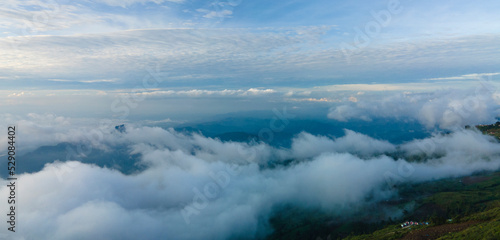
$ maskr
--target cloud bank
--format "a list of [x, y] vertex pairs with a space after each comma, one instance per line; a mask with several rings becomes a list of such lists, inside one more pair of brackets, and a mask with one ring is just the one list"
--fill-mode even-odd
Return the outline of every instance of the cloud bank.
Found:
[[391, 118], [407, 118], [416, 119], [421, 123], [429, 128], [438, 127], [444, 129], [462, 128], [466, 125], [474, 125], [494, 122], [496, 118], [500, 113], [498, 105], [498, 94], [496, 88], [489, 84], [489, 82], [483, 81], [478, 84], [477, 88], [464, 90], [441, 90], [430, 92], [411, 93], [411, 92], [394, 93], [387, 95], [381, 96], [381, 93], [364, 98], [357, 96], [357, 101], [353, 101], [335, 106], [331, 108], [328, 114], [328, 118], [340, 121], [348, 121], [352, 119], [358, 119], [369, 121], [374, 117]]
[[[496, 170], [500, 168], [500, 145], [491, 137], [485, 136], [474, 130], [464, 130], [446, 135], [436, 135], [427, 139], [417, 140], [400, 145], [395, 145], [347, 130], [345, 137], [333, 138], [302, 133], [295, 137], [289, 149], [275, 148], [263, 143], [225, 142], [195, 134], [180, 133], [170, 129], [128, 125], [125, 133], [114, 131], [107, 132], [94, 144], [110, 147], [122, 144], [129, 146], [130, 154], [140, 154], [141, 164], [147, 167], [144, 171], [130, 175], [125, 175], [113, 169], [108, 169], [73, 161], [48, 163], [42, 171], [20, 176], [18, 181], [19, 189], [19, 231], [15, 236], [19, 239], [136, 239], [140, 238], [157, 239], [252, 239], [265, 236], [272, 231], [268, 222], [276, 206], [283, 204], [319, 208], [335, 216], [348, 216], [361, 208], [395, 196], [398, 192], [391, 186], [403, 182], [424, 181], [448, 177], [461, 176], [484, 170]], [[423, 153], [428, 155], [426, 161], [418, 163], [405, 160], [406, 156]], [[0, 196], [5, 197], [8, 193], [6, 180], [1, 180]], [[51, 133], [60, 137], [53, 142], [68, 140], [66, 133]], [[396, 160], [388, 156], [398, 152], [403, 153], [401, 158]], [[56, 130], [46, 128], [47, 135]], [[7, 234], [6, 230], [2, 228], [0, 234]], [[0, 214], [6, 214], [5, 209], [0, 209]], [[64, 119], [59, 119], [60, 125], [64, 125]], [[26, 163], [36, 159], [24, 159]]]

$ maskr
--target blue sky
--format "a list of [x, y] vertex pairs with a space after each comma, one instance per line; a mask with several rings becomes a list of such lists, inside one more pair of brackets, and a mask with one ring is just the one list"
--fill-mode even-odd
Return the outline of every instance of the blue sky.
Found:
[[[151, 69], [158, 69], [162, 83], [152, 88], [142, 88], [143, 92], [152, 95], [160, 95], [169, 91], [218, 91], [200, 96], [211, 98], [225, 90], [233, 91], [233, 97], [267, 96], [260, 100], [266, 102], [271, 89], [276, 96], [302, 91], [305, 99], [329, 99], [335, 102], [341, 95], [330, 96], [322, 90], [335, 85], [352, 85], [349, 89], [356, 92], [356, 84], [367, 84], [378, 90], [381, 84], [398, 85], [397, 89], [410, 91], [451, 87], [465, 88], [478, 78], [460, 76], [487, 76], [495, 83], [500, 77], [500, 49], [498, 45], [500, 38], [500, 3], [496, 1], [413, 1], [409, 0], [365, 1], [268, 1], [228, 0], [206, 1], [174, 0], [26, 1], [7, 0], [0, 10], [0, 45], [2, 61], [0, 65], [0, 80], [2, 84], [2, 96], [10, 104], [35, 109], [40, 101], [50, 104], [59, 103], [52, 97], [71, 98], [92, 109], [85, 100], [76, 100], [77, 96], [108, 97], [110, 101], [120, 94], [133, 92]], [[241, 95], [250, 89], [258, 89], [259, 93]]]
[[[2, 126], [17, 125], [16, 150], [27, 167], [33, 155], [35, 169], [47, 163], [41, 172], [19, 175], [21, 213], [17, 239], [246, 239], [271, 233], [269, 221], [280, 206], [304, 206], [322, 209], [333, 216], [364, 216], [357, 213], [397, 196], [387, 175], [392, 174], [405, 184], [461, 176], [500, 168], [500, 145], [491, 137], [463, 126], [495, 123], [500, 118], [500, 0], [466, 0], [291, 0], [287, 1], [255, 0], [3, 0], [0, 9], [0, 121]], [[226, 142], [166, 127], [180, 127], [241, 138], [247, 133], [259, 135], [260, 142]], [[451, 132], [397, 144], [386, 141], [405, 134], [405, 139], [443, 131]], [[117, 170], [126, 165], [144, 167], [144, 171], [125, 176]], [[334, 138], [330, 133], [356, 125], [360, 133], [345, 129], [345, 136]], [[78, 162], [97, 158], [106, 168]], [[291, 141], [290, 148], [272, 146], [289, 137]], [[291, 133], [307, 130], [306, 123], [318, 136], [303, 132], [292, 137]], [[7, 141], [0, 141], [0, 156], [9, 148]], [[125, 124], [126, 132], [116, 132], [114, 126]], [[186, 219], [186, 210], [194, 208], [198, 212]], [[11, 190], [0, 186], [0, 195], [7, 196]], [[209, 200], [201, 200], [198, 189], [202, 189]], [[2, 228], [0, 238], [7, 239], [7, 229]], [[208, 187], [213, 184], [216, 193], [207, 194]], [[120, 162], [122, 153], [130, 154], [130, 158]], [[417, 159], [427, 158], [417, 163], [405, 159]], [[228, 176], [221, 185], [221, 173]], [[7, 140], [5, 128], [0, 137]], [[393, 220], [395, 211], [387, 209]]]

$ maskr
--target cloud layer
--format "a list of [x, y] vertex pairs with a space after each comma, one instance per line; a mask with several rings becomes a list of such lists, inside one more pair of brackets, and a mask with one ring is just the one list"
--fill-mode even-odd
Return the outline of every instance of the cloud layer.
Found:
[[371, 95], [370, 98], [362, 98], [358, 101], [342, 104], [331, 108], [328, 117], [339, 121], [347, 121], [351, 119], [361, 119], [369, 122], [373, 117], [394, 118], [405, 118], [416, 119], [429, 128], [439, 127], [445, 129], [461, 128], [467, 125], [474, 125], [494, 122], [496, 118], [499, 114], [497, 90], [495, 86], [490, 84], [491, 82], [478, 82], [476, 88], [464, 90], [443, 90], [424, 93], [412, 93], [410, 92], [398, 93], [382, 96], [378, 96]]
[[[186, 134], [167, 129], [128, 125], [125, 134], [114, 131], [106, 132], [93, 143], [77, 138], [69, 138], [64, 135], [79, 136], [73, 132], [55, 132], [56, 129], [46, 128], [44, 134], [54, 141], [81, 141], [110, 148], [122, 144], [129, 146], [130, 154], [140, 154], [141, 164], [147, 167], [144, 171], [131, 175], [124, 175], [118, 171], [71, 161], [48, 164], [42, 171], [31, 174], [25, 174], [19, 177], [19, 226], [23, 226], [15, 236], [19, 239], [43, 238], [48, 239], [130, 239], [145, 238], [190, 239], [225, 239], [236, 238], [251, 239], [264, 236], [272, 231], [267, 222], [275, 207], [282, 203], [319, 208], [335, 216], [348, 216], [360, 208], [397, 195], [392, 185], [402, 182], [424, 181], [448, 177], [461, 176], [484, 170], [496, 170], [500, 168], [500, 145], [492, 138], [473, 130], [464, 130], [447, 135], [436, 135], [427, 139], [417, 140], [401, 145], [395, 145], [347, 130], [345, 137], [333, 138], [302, 133], [296, 136], [290, 149], [274, 148], [262, 143], [223, 142], [198, 135]], [[427, 161], [419, 163], [409, 162], [403, 158], [396, 160], [386, 155], [393, 155], [399, 152], [402, 157], [417, 154], [427, 154]], [[2, 180], [0, 195], [7, 196], [6, 180]], [[58, 121], [64, 126], [64, 117], [58, 120], [49, 115], [47, 121]], [[5, 209], [0, 209], [0, 214], [6, 214]], [[59, 138], [50, 138], [51, 133]], [[3, 228], [0, 234], [7, 234]], [[38, 144], [34, 141], [28, 144]]]

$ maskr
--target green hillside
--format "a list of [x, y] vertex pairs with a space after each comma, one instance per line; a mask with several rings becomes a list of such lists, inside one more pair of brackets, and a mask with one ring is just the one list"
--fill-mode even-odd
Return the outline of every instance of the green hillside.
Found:
[[499, 140], [500, 138], [500, 122], [497, 122], [497, 123], [489, 125], [479, 125], [475, 127], [477, 128], [485, 134], [491, 135], [497, 137]]
[[[405, 216], [398, 219], [381, 220], [377, 218], [382, 210], [380, 205], [363, 210], [355, 218], [341, 219], [338, 216], [334, 217], [315, 209], [306, 209], [289, 206], [283, 206], [269, 222], [276, 231], [266, 239], [271, 240], [281, 239], [294, 240], [324, 240], [343, 239], [350, 240], [373, 239], [461, 239], [500, 239], [500, 172], [494, 173], [483, 173], [468, 177], [445, 179], [437, 181], [403, 185], [398, 187], [400, 200], [385, 203], [385, 207], [390, 207], [402, 209], [406, 206], [411, 205], [415, 206], [412, 211], [405, 211]], [[428, 222], [429, 225], [402, 228], [401, 224], [406, 221]]]
[[[271, 219], [270, 224], [275, 231], [266, 240], [309, 240], [326, 240], [343, 239], [350, 240], [373, 239], [387, 240], [396, 239], [500, 239], [500, 172], [484, 172], [471, 176], [445, 179], [415, 184], [404, 184], [396, 186], [399, 198], [359, 210], [354, 216], [342, 218], [335, 214], [330, 215], [317, 209], [305, 209], [288, 205], [280, 207]], [[500, 121], [495, 124], [475, 126], [482, 132], [500, 138]], [[384, 213], [384, 209], [396, 209], [403, 210], [404, 216], [389, 218]], [[417, 226], [402, 228], [401, 224], [407, 221], [429, 222], [429, 225]]]
[[[457, 181], [463, 186], [450, 186], [456, 190], [437, 192], [419, 201], [419, 206], [414, 213], [408, 215], [408, 219], [421, 218], [427, 218], [430, 223], [430, 226], [421, 226], [403, 229], [398, 225], [391, 225], [369, 234], [360, 235], [347, 237], [346, 240], [370, 239], [475, 239], [500, 239], [500, 172], [492, 174], [486, 174], [463, 178]], [[446, 186], [449, 180], [435, 182]], [[415, 186], [419, 190], [423, 185]]]
[[[421, 226], [403, 229], [399, 224], [390, 225], [369, 234], [350, 236], [344, 239], [348, 240], [369, 239], [437, 239], [441, 240], [456, 239], [500, 239], [500, 172], [488, 174], [483, 174], [457, 179], [450, 179], [416, 185], [408, 186], [400, 190], [403, 195], [416, 197], [420, 195], [425, 197], [416, 201], [419, 205], [416, 210], [405, 217], [419, 221], [428, 220], [431, 224], [427, 226]], [[500, 121], [495, 124], [476, 126], [482, 133], [494, 136], [500, 139]]]

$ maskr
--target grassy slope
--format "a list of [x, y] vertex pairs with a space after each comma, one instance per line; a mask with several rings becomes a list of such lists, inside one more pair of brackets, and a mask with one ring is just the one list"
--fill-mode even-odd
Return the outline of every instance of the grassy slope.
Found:
[[500, 203], [496, 202], [497, 207], [478, 213], [468, 216], [463, 219], [465, 221], [478, 221], [478, 223], [462, 231], [455, 233], [450, 233], [438, 239], [442, 240], [455, 239], [461, 240], [476, 239], [500, 239]]
[[[435, 193], [421, 200], [419, 209], [412, 215], [420, 218], [427, 216], [432, 223], [431, 226], [421, 227], [410, 229], [402, 229], [397, 225], [391, 225], [370, 234], [352, 236], [345, 238], [350, 240], [367, 239], [415, 239], [424, 238], [445, 240], [452, 239], [500, 239], [500, 172], [494, 174], [485, 176], [476, 176], [462, 179], [458, 185], [456, 180], [449, 180], [437, 181], [426, 187], [428, 190], [434, 189]], [[496, 137], [500, 140], [500, 124], [477, 126], [484, 134], [488, 134]], [[422, 193], [422, 185], [412, 186], [414, 193]], [[454, 217], [453, 223], [445, 223], [443, 216]], [[440, 231], [442, 229], [448, 229], [444, 232]], [[438, 236], [431, 234], [433, 233], [438, 234]]]
[[[364, 220], [364, 216], [359, 216], [359, 222], [345, 222], [339, 219], [335, 219], [320, 211], [295, 208], [291, 206], [284, 207], [279, 213], [271, 219], [270, 223], [276, 231], [267, 238], [268, 240], [286, 239], [316, 240], [343, 239], [353, 240], [368, 239], [422, 239], [420, 237], [428, 237], [423, 239], [436, 239], [440, 237], [444, 239], [491, 239], [487, 236], [495, 236], [499, 239], [500, 225], [500, 172], [486, 173], [463, 178], [456, 178], [416, 184], [399, 186], [399, 190], [402, 200], [392, 204], [397, 207], [412, 202], [416, 205], [416, 210], [406, 214], [405, 219], [413, 221], [425, 221], [430, 222], [430, 226], [418, 226], [402, 229], [400, 225], [401, 221], [374, 222], [370, 223]], [[370, 210], [370, 215], [376, 214], [375, 211]], [[453, 219], [452, 223], [446, 222], [449, 218]]]
[[486, 125], [482, 125], [476, 126], [477, 128], [485, 134], [488, 134], [497, 137], [499, 140], [500, 138], [500, 122], [495, 123], [497, 124]]
[[[390, 222], [366, 223], [361, 218], [359, 222], [338, 223], [328, 223], [331, 219], [327, 215], [316, 212], [292, 208], [287, 209], [278, 214], [270, 221], [276, 232], [267, 238], [268, 240], [281, 239], [291, 240], [296, 239], [328, 240], [339, 239], [357, 240], [364, 239], [479, 239], [500, 239], [500, 172], [495, 173], [486, 173], [464, 178], [447, 179], [426, 183], [398, 186], [399, 194], [404, 200], [395, 204], [400, 206], [413, 201], [417, 206], [415, 211], [407, 214], [404, 218], [414, 221], [427, 221], [432, 223], [428, 226], [420, 226], [404, 229], [400, 228], [400, 221]], [[500, 123], [499, 125], [477, 126], [483, 133], [493, 135], [500, 139]], [[446, 221], [450, 218], [454, 219], [452, 223]]]
[[[372, 239], [420, 239], [419, 237], [431, 236], [430, 239], [500, 239], [500, 173], [487, 174], [487, 177], [483, 176], [476, 176], [471, 179], [477, 179], [481, 182], [474, 182], [468, 185], [464, 185], [460, 190], [441, 192], [437, 192], [419, 201], [420, 205], [416, 212], [424, 208], [431, 225], [423, 227], [418, 227], [410, 229], [402, 229], [397, 225], [392, 225], [369, 234], [354, 236], [344, 238], [349, 240]], [[452, 223], [447, 222], [443, 216], [437, 216], [436, 212], [442, 213], [446, 216], [453, 219]], [[430, 212], [428, 206], [430, 203], [433, 206]], [[446, 180], [437, 182], [439, 183], [446, 184]], [[417, 190], [422, 186], [416, 185]]]

